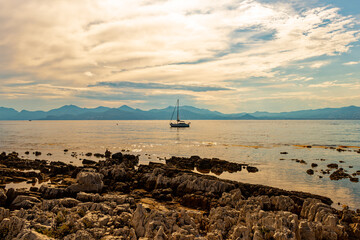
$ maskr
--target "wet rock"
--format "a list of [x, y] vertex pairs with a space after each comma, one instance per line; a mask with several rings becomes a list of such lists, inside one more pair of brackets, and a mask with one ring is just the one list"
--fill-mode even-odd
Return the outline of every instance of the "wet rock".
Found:
[[99, 173], [94, 172], [90, 171], [81, 171], [77, 176], [77, 184], [73, 184], [68, 187], [69, 192], [76, 192], [74, 193], [83, 192], [101, 192], [102, 189], [104, 185], [102, 180], [103, 176]]
[[247, 171], [251, 173], [254, 173], [259, 171], [258, 168], [250, 166], [247, 166]]
[[353, 182], [359, 182], [359, 178], [354, 177], [350, 177], [350, 181]]
[[96, 153], [94, 153], [94, 156], [98, 158], [103, 158], [106, 156], [104, 154]]
[[96, 164], [96, 161], [85, 159], [83, 159], [82, 162], [82, 164], [87, 165], [92, 165]]
[[314, 173], [315, 172], [311, 169], [308, 169], [306, 172], [308, 173], [306, 174], [313, 175]]
[[346, 173], [345, 173], [344, 169], [341, 168], [337, 170], [330, 175], [330, 179], [333, 180], [340, 180], [346, 178], [350, 178], [350, 175]]
[[327, 167], [330, 168], [336, 168], [337, 169], [338, 168], [338, 164], [334, 163], [330, 164], [328, 164]]

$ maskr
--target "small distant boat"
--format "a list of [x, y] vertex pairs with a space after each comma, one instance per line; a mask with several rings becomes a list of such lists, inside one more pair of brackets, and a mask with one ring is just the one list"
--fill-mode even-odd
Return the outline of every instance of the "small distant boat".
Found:
[[190, 127], [190, 122], [186, 123], [185, 121], [180, 120], [179, 111], [179, 98], [177, 101], [177, 105], [176, 105], [172, 114], [171, 120], [169, 121], [173, 121], [172, 120], [176, 109], [177, 111], [177, 119], [175, 123], [171, 122], [170, 123], [170, 127], [179, 128]]

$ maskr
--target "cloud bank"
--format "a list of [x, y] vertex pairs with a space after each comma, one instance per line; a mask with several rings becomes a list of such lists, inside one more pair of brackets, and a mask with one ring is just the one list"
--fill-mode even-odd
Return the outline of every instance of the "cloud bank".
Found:
[[[355, 17], [341, 15], [338, 8], [327, 6], [294, 8], [294, 4], [274, 1], [263, 2], [250, 0], [198, 1], [183, 1], [179, 0], [155, 1], [126, 0], [122, 1], [105, 0], [51, 1], [42, 0], [24, 1], [19, 0], [7, 1], [0, 1], [0, 35], [0, 75], [1, 99], [19, 104], [30, 99], [52, 99], [55, 103], [67, 100], [72, 103], [78, 103], [91, 92], [95, 105], [106, 100], [110, 104], [121, 104], [117, 100], [126, 98], [126, 94], [119, 98], [119, 88], [130, 88], [132, 96], [141, 95], [150, 96], [179, 95], [186, 96], [192, 103], [236, 111], [239, 104], [254, 99], [255, 94], [262, 98], [275, 98], [283, 93], [278, 91], [270, 90], [269, 85], [279, 84], [279, 79], [285, 80], [289, 74], [282, 69], [302, 64], [304, 68], [316, 71], [330, 64], [332, 58], [348, 52], [353, 44], [360, 39]], [[306, 92], [311, 95], [312, 87], [294, 85], [286, 88], [287, 92], [297, 91]], [[309, 72], [293, 71], [294, 78], [313, 79]], [[255, 88], [244, 87], [250, 82], [264, 83]], [[96, 100], [96, 96], [103, 95], [105, 90], [110, 97]], [[138, 103], [143, 103], [147, 100], [141, 97]], [[152, 101], [155, 107], [156, 97], [151, 97]]]

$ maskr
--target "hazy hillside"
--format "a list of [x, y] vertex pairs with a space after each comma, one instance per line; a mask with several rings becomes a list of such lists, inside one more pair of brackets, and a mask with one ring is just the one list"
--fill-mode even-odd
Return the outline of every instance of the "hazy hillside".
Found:
[[[110, 108], [101, 106], [96, 108], [83, 108], [73, 105], [66, 105], [59, 108], [48, 111], [31, 111], [23, 110], [19, 112], [11, 108], [0, 107], [0, 120], [169, 120], [174, 111], [174, 107], [169, 106], [169, 107], [161, 109], [154, 109], [146, 111], [139, 109], [135, 109], [125, 105], [118, 108]], [[203, 120], [208, 119], [231, 120], [242, 119], [246, 120], [261, 119], [347, 119], [360, 119], [360, 107], [352, 106], [340, 108], [329, 108], [276, 113], [263, 112], [226, 114], [217, 111], [213, 111], [206, 109], [201, 109], [190, 106], [182, 106], [180, 111], [181, 119], [188, 120]], [[173, 117], [176, 118], [176, 112]]]

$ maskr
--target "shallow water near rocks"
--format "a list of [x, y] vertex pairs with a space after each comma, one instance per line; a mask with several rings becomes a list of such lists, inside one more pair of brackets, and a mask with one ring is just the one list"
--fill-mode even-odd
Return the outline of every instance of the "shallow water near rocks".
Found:
[[[0, 121], [0, 151], [16, 151], [25, 158], [34, 159], [43, 159], [51, 161], [61, 161], [78, 165], [82, 164], [82, 159], [98, 160], [102, 158], [84, 155], [88, 153], [104, 153], [107, 148], [112, 152], [118, 152], [124, 150], [131, 154], [140, 154], [140, 164], [145, 164], [151, 161], [160, 162], [166, 162], [162, 159], [174, 156], [182, 156], [187, 157], [193, 155], [210, 158], [214, 157], [234, 162], [251, 164], [260, 170], [256, 173], [249, 173], [245, 170], [235, 173], [225, 172], [221, 175], [209, 174], [227, 179], [256, 184], [261, 184], [290, 190], [303, 191], [330, 197], [334, 202], [334, 207], [345, 204], [353, 208], [360, 208], [360, 183], [345, 179], [337, 181], [331, 181], [328, 174], [319, 173], [321, 169], [326, 170], [329, 163], [336, 163], [350, 174], [360, 170], [360, 154], [356, 152], [360, 147], [360, 121], [324, 121], [272, 120], [266, 121], [254, 120], [226, 121], [216, 120], [206, 121], [202, 120], [192, 121], [191, 127], [187, 129], [170, 129], [167, 121], [157, 121]], [[314, 169], [314, 175], [309, 175], [305, 172], [309, 169]], [[35, 157], [34, 151], [40, 151], [41, 155]], [[335, 149], [339, 146], [345, 151], [340, 152]], [[317, 167], [312, 168], [311, 163], [317, 163]], [[289, 154], [279, 154], [285, 151]], [[306, 163], [299, 163], [302, 159]], [[27, 156], [26, 151], [31, 152]]]

